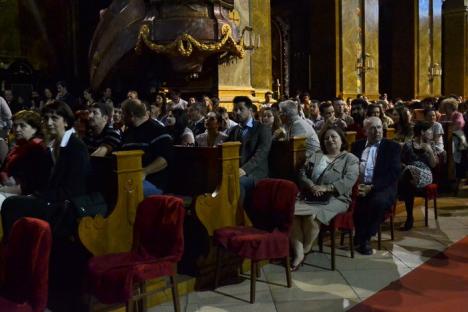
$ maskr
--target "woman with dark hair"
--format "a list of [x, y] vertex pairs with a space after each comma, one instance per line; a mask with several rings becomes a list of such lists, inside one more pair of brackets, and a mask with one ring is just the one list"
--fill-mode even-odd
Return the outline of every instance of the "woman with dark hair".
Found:
[[389, 128], [389, 126], [393, 125], [393, 120], [389, 117], [385, 115], [384, 110], [382, 105], [376, 104], [370, 104], [367, 108], [366, 118], [367, 117], [377, 117], [381, 119], [384, 131]]
[[41, 128], [42, 122], [40, 114], [34, 111], [22, 110], [14, 115], [13, 120], [13, 129], [15, 137], [15, 145], [8, 154], [0, 172], [0, 182], [4, 186], [0, 188], [0, 192], [10, 194], [8, 195], [19, 194], [28, 195], [44, 190], [45, 185], [44, 181], [47, 181], [50, 168], [47, 163], [47, 156], [46, 147], [43, 141]]
[[319, 233], [321, 223], [327, 225], [334, 216], [347, 210], [351, 201], [352, 189], [357, 180], [359, 173], [359, 160], [352, 154], [347, 151], [348, 144], [344, 132], [338, 127], [330, 127], [320, 135], [321, 152], [313, 153], [306, 161], [298, 176], [301, 189], [300, 199], [296, 203], [291, 236], [291, 243], [294, 253], [291, 270], [295, 271], [303, 261], [306, 254], [310, 252]]
[[409, 142], [407, 142], [403, 145], [401, 155], [401, 160], [403, 168], [399, 183], [398, 192], [400, 200], [404, 200], [407, 213], [407, 218], [405, 224], [399, 229], [403, 231], [407, 231], [411, 229], [413, 225], [413, 207], [415, 194], [416, 190], [424, 187], [432, 182], [432, 175], [431, 168], [434, 168], [437, 164], [438, 160], [434, 152], [427, 139], [426, 131], [430, 129], [430, 124], [421, 120], [414, 127], [414, 138]]
[[74, 116], [67, 103], [56, 101], [43, 107], [42, 115], [46, 136], [49, 140], [47, 162], [51, 168], [49, 177], [42, 181], [44, 188], [32, 196], [17, 196], [7, 198], [3, 203], [1, 212], [4, 234], [7, 236], [14, 222], [21, 217], [28, 216], [39, 218], [51, 223], [52, 228], [61, 227], [60, 234], [67, 235], [74, 233], [76, 225], [72, 210], [64, 211], [64, 203], [72, 198], [86, 193], [86, 178], [90, 167], [87, 146], [76, 136], [73, 127], [74, 121]]
[[286, 132], [282, 127], [281, 119], [277, 109], [276, 110], [269, 108], [262, 108], [259, 113], [260, 117], [260, 122], [271, 128], [272, 136], [272, 140], [277, 140], [284, 139], [286, 136]]
[[166, 126], [170, 135], [172, 136], [175, 145], [185, 145], [192, 146], [195, 144], [195, 140], [193, 132], [188, 127], [188, 119], [187, 114], [185, 110], [180, 108], [177, 108], [170, 111], [166, 119]]
[[167, 117], [167, 101], [166, 97], [163, 93], [160, 93], [156, 94], [154, 102], [151, 105], [151, 118], [156, 119], [163, 124], [164, 124]]
[[400, 143], [403, 143], [411, 141], [413, 134], [413, 125], [411, 121], [411, 113], [407, 107], [403, 106], [398, 106], [393, 113], [392, 118], [394, 122], [395, 134], [394, 140]]
[[196, 142], [197, 146], [204, 147], [215, 147], [220, 144], [221, 144], [226, 140], [228, 136], [222, 132], [220, 132], [220, 126], [223, 121], [222, 115], [218, 113], [213, 112], [209, 112], [205, 119], [205, 125], [206, 131], [203, 133], [196, 136]]

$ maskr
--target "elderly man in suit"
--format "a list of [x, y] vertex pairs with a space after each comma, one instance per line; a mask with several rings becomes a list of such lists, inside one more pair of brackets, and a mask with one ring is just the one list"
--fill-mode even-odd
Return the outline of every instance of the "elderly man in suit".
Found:
[[320, 150], [320, 143], [317, 134], [314, 129], [312, 124], [305, 119], [301, 118], [298, 111], [298, 103], [291, 100], [287, 100], [280, 103], [279, 106], [280, 117], [285, 127], [287, 139], [300, 136], [302, 137], [306, 137], [306, 157], [310, 157], [314, 153]]
[[227, 141], [237, 141], [242, 142], [240, 154], [240, 166], [239, 171], [241, 190], [241, 195], [240, 202], [247, 210], [250, 200], [250, 194], [257, 180], [267, 177], [268, 173], [268, 157], [272, 140], [271, 131], [268, 127], [253, 119], [252, 108], [253, 104], [249, 97], [243, 96], [238, 96], [233, 99], [234, 107], [234, 112], [237, 117], [239, 124], [230, 131]]
[[365, 255], [371, 255], [370, 238], [377, 233], [386, 211], [390, 210], [396, 199], [397, 193], [397, 184], [400, 173], [400, 145], [395, 142], [387, 140], [383, 138], [383, 128], [382, 121], [376, 117], [369, 117], [364, 122], [364, 127], [368, 138], [359, 140], [352, 145], [352, 153], [360, 159], [359, 194], [356, 211], [354, 217], [356, 231], [355, 238], [355, 242], [358, 246], [357, 251]]

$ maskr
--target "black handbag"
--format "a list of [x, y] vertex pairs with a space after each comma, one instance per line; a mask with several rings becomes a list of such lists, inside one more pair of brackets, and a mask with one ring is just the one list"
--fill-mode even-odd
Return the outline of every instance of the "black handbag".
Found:
[[108, 207], [106, 202], [102, 194], [98, 192], [87, 194], [79, 196], [72, 197], [70, 201], [75, 211], [77, 217], [80, 218], [84, 217], [89, 216], [93, 217], [97, 215], [100, 215], [104, 217], [107, 215]]

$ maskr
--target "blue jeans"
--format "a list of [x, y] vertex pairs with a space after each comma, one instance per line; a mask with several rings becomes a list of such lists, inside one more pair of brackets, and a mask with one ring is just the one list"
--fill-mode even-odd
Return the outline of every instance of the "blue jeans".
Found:
[[163, 194], [163, 190], [160, 189], [153, 184], [147, 180], [144, 180], [143, 183], [143, 188], [144, 198], [146, 198], [153, 195], [161, 195]]

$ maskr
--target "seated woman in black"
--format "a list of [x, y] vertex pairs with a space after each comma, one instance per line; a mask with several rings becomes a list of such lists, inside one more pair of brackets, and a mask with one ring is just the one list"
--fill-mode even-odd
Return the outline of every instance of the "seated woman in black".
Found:
[[48, 178], [43, 181], [44, 189], [32, 194], [35, 196], [15, 196], [7, 198], [3, 203], [1, 212], [4, 237], [8, 235], [13, 224], [17, 219], [27, 216], [39, 218], [48, 221], [56, 235], [59, 226], [61, 235], [66, 236], [73, 234], [76, 228], [76, 223], [72, 209], [65, 210], [64, 202], [75, 196], [86, 194], [86, 177], [89, 171], [89, 158], [86, 145], [75, 135], [72, 126], [74, 122], [74, 116], [67, 103], [56, 101], [45, 106], [42, 112], [43, 121], [46, 128], [46, 136], [49, 141], [47, 162], [51, 168]]
[[404, 200], [407, 213], [407, 218], [405, 224], [400, 230], [407, 231], [411, 229], [413, 225], [413, 207], [415, 194], [416, 190], [424, 187], [432, 183], [432, 175], [431, 168], [434, 168], [437, 164], [437, 157], [427, 139], [426, 131], [428, 131], [432, 126], [426, 122], [418, 122], [414, 127], [414, 136], [412, 140], [403, 144], [401, 155], [401, 159], [403, 168], [398, 187], [398, 191], [400, 200]]
[[46, 147], [42, 139], [41, 124], [41, 118], [40, 114], [34, 111], [22, 110], [14, 115], [13, 120], [13, 129], [15, 137], [15, 145], [8, 154], [6, 159], [2, 166], [0, 173], [0, 182], [2, 186], [0, 188], [0, 205], [6, 197], [14, 195], [29, 195], [43, 190], [45, 185], [44, 181], [47, 181], [50, 169], [47, 163], [47, 156]]

